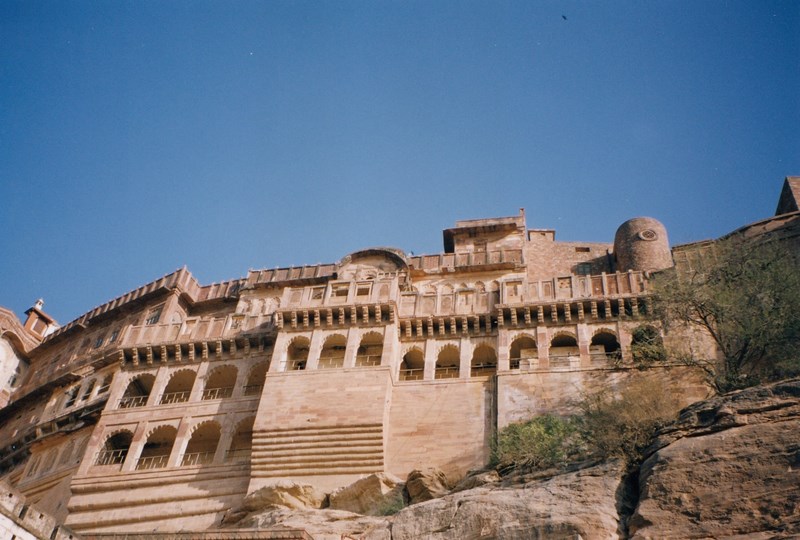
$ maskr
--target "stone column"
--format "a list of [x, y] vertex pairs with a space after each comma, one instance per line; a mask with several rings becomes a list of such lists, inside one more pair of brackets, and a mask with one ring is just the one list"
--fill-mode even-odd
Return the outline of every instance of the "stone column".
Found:
[[121, 472], [130, 472], [135, 470], [137, 462], [141, 454], [146, 441], [147, 428], [148, 424], [146, 421], [138, 424], [134, 433], [131, 444], [128, 451], [127, 456], [121, 468]]
[[279, 332], [276, 338], [268, 371], [270, 373], [275, 373], [285, 371], [285, 366], [287, 359], [287, 350], [290, 340], [290, 334], [283, 332]]
[[590, 349], [591, 337], [591, 331], [585, 323], [579, 323], [577, 326], [577, 339], [579, 350], [581, 367], [590, 367], [591, 365]]
[[536, 330], [536, 336], [537, 351], [539, 360], [538, 364], [539, 368], [546, 369], [550, 368], [549, 357], [549, 347], [550, 345], [548, 336], [547, 327], [539, 326]]
[[169, 381], [170, 372], [165, 365], [160, 365], [156, 372], [154, 383], [147, 400], [145, 406], [149, 407], [157, 405], [159, 402], [162, 394]]
[[509, 331], [504, 327], [498, 329], [497, 346], [497, 357], [498, 367], [497, 365], [498, 372], [510, 370], [510, 364]]
[[381, 361], [381, 366], [391, 366], [393, 375], [397, 370], [397, 364], [399, 364], [399, 356], [397, 352], [399, 348], [398, 325], [394, 324], [389, 324], [384, 327], [384, 332], [383, 347]]
[[213, 460], [213, 464], [223, 464], [225, 460], [225, 455], [231, 443], [237, 423], [234, 421], [236, 415], [232, 414], [225, 415], [220, 436]]
[[359, 345], [360, 345], [361, 333], [357, 327], [351, 327], [348, 332], [344, 362], [344, 368], [351, 368], [355, 366], [356, 358]]
[[196, 371], [196, 376], [190, 393], [189, 400], [191, 402], [198, 402], [202, 400], [202, 396], [205, 384], [206, 375], [209, 368], [209, 362], [201, 362]]
[[436, 356], [436, 341], [430, 339], [425, 341], [424, 357], [425, 361], [424, 368], [424, 380], [432, 380], [435, 378]]
[[318, 369], [321, 351], [323, 346], [323, 334], [320, 332], [313, 332], [310, 339], [308, 359], [306, 365], [306, 370], [314, 370]]
[[176, 436], [167, 463], [167, 468], [180, 467], [181, 465], [181, 460], [189, 441], [190, 437], [189, 429], [190, 425], [191, 417], [183, 417], [177, 430]]
[[459, 350], [460, 354], [459, 377], [461, 379], [466, 379], [470, 377], [471, 371], [471, 357], [472, 349], [470, 340], [467, 336], [460, 339]]

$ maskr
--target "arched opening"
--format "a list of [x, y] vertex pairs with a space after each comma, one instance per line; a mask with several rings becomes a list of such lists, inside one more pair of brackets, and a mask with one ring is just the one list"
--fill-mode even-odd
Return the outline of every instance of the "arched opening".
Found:
[[204, 465], [212, 463], [219, 442], [221, 431], [220, 425], [214, 421], [207, 421], [202, 423], [193, 431], [181, 461], [181, 466]]
[[530, 361], [538, 358], [537, 345], [533, 338], [526, 336], [521, 336], [514, 340], [511, 344], [509, 352], [510, 358], [510, 369], [520, 369], [520, 362], [524, 360], [530, 364]]
[[290, 343], [287, 349], [287, 358], [286, 371], [303, 370], [306, 368], [309, 352], [309, 348], [310, 344], [308, 338], [297, 338]]
[[577, 342], [574, 336], [567, 334], [559, 334], [552, 339], [550, 345], [549, 358], [551, 367], [569, 367], [574, 359], [579, 358], [579, 351]]
[[417, 348], [413, 348], [405, 354], [400, 365], [399, 379], [403, 381], [407, 381], [422, 380], [424, 377], [424, 356], [421, 350]]
[[487, 376], [495, 374], [497, 370], [497, 356], [495, 351], [490, 345], [482, 344], [475, 348], [471, 362], [470, 376], [472, 377]]
[[343, 368], [346, 348], [346, 339], [344, 335], [336, 334], [328, 337], [324, 342], [320, 356], [318, 365], [318, 369]]
[[250, 460], [252, 445], [252, 437], [254, 417], [249, 417], [239, 422], [232, 439], [230, 447], [226, 453], [225, 461], [238, 462], [245, 462]]
[[435, 370], [435, 379], [459, 378], [460, 354], [458, 348], [451, 345], [446, 345], [438, 354]]
[[143, 470], [159, 468], [163, 468], [167, 466], [169, 456], [173, 447], [177, 431], [177, 429], [171, 426], [160, 426], [151, 432], [145, 444], [136, 466], [136, 470]]
[[98, 453], [95, 461], [95, 465], [103, 466], [114, 465], [120, 465], [124, 462], [132, 442], [133, 434], [126, 430], [114, 434], [108, 437], [103, 445], [102, 449]]
[[133, 379], [129, 384], [120, 400], [119, 409], [139, 407], [146, 405], [155, 380], [155, 376], [151, 374], [143, 374]]
[[230, 365], [224, 365], [217, 368], [208, 375], [202, 397], [203, 400], [210, 400], [227, 398], [231, 397], [235, 385], [238, 372], [237, 367]]
[[266, 375], [268, 367], [268, 363], [265, 361], [257, 364], [250, 370], [242, 393], [246, 396], [259, 395], [264, 387]]
[[621, 359], [621, 350], [620, 345], [615, 334], [610, 331], [605, 330], [601, 330], [592, 337], [590, 344], [590, 356], [593, 362], [604, 363], [608, 361], [617, 362]]
[[356, 362], [356, 366], [362, 367], [375, 366], [380, 366], [383, 349], [383, 336], [376, 332], [370, 332], [363, 337], [357, 351]]
[[193, 370], [180, 370], [172, 375], [161, 397], [160, 404], [164, 404], [179, 403], [188, 401], [196, 378], [196, 372]]

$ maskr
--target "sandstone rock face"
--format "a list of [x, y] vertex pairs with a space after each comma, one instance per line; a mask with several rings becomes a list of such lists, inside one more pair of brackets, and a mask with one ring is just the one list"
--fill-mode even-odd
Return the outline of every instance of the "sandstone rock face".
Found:
[[415, 469], [410, 472], [406, 481], [406, 487], [411, 505], [422, 502], [441, 497], [449, 492], [448, 482], [446, 476], [441, 470], [433, 468], [429, 468], [421, 470]]
[[487, 471], [479, 471], [469, 474], [456, 484], [452, 491], [453, 493], [476, 488], [486, 485], [498, 483], [500, 482], [501, 478], [497, 471], [493, 470]]
[[242, 521], [237, 527], [263, 529], [269, 529], [277, 527], [284, 527], [292, 529], [303, 529], [316, 540], [340, 540], [344, 538], [370, 540], [391, 540], [390, 523], [386, 518], [370, 517], [339, 510], [315, 510], [311, 509], [297, 510], [291, 510], [287, 508], [277, 508], [254, 515]]
[[771, 538], [783, 538], [800, 531], [800, 379], [744, 390], [731, 395], [715, 397], [685, 408], [677, 424], [662, 432], [651, 456], [643, 463], [640, 473], [640, 502], [628, 526], [633, 539], [678, 538], [718, 538], [745, 535], [752, 537], [766, 533]]
[[243, 503], [243, 509], [249, 512], [257, 511], [277, 507], [283, 507], [291, 509], [305, 509], [309, 508], [316, 509], [321, 508], [325, 500], [326, 494], [312, 486], [283, 481], [257, 490], [247, 496]]
[[368, 476], [357, 481], [330, 494], [329, 498], [330, 508], [336, 510], [343, 510], [365, 515], [376, 515], [388, 510], [391, 505], [403, 506], [403, 489], [404, 485], [400, 479], [385, 473], [376, 473]]

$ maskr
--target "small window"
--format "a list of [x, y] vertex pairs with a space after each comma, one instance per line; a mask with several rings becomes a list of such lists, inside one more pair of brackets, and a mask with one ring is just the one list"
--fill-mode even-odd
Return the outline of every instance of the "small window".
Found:
[[371, 289], [371, 284], [358, 284], [356, 292], [356, 296], [361, 297], [367, 297], [370, 295]]
[[100, 387], [98, 390], [98, 394], [100, 394], [104, 393], [108, 391], [112, 380], [113, 375], [106, 375], [102, 382]]
[[163, 305], [153, 309], [149, 312], [145, 321], [145, 325], [153, 325], [159, 322], [163, 308]]
[[103, 345], [105, 338], [103, 335], [97, 337], [94, 344], [94, 349], [99, 348]]
[[313, 288], [311, 294], [311, 299], [314, 300], [321, 300], [323, 297], [324, 291], [324, 287], [316, 287], [318, 288]]
[[96, 380], [91, 380], [93, 381], [90, 381], [82, 395], [80, 399], [81, 401], [85, 401], [91, 394], [93, 389], [94, 389], [96, 382]]
[[333, 287], [333, 296], [336, 297], [347, 297], [348, 293], [348, 286], [346, 285], [338, 285]]
[[592, 272], [592, 264], [590, 263], [578, 263], [576, 269], [576, 273], [579, 275], [590, 275]]
[[576, 247], [575, 250], [576, 252], [581, 253], [588, 253], [592, 250], [588, 247]]
[[115, 343], [118, 338], [119, 334], [119, 330], [117, 329], [115, 329], [111, 334], [110, 338], [109, 339], [109, 343]]

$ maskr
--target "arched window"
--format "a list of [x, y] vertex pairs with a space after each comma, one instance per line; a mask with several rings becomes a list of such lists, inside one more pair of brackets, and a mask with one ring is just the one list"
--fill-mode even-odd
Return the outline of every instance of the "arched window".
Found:
[[79, 386], [75, 386], [71, 388], [66, 392], [66, 398], [64, 408], [68, 408], [74, 405], [77, 399], [79, 392], [80, 388]]
[[132, 441], [133, 435], [130, 431], [125, 430], [111, 435], [107, 437], [105, 442], [95, 461], [95, 465], [101, 466], [120, 465], [124, 462]]
[[569, 367], [573, 359], [579, 358], [579, 351], [577, 342], [574, 336], [567, 334], [558, 334], [551, 340], [549, 353], [550, 367]]
[[92, 379], [87, 385], [81, 396], [80, 401], [84, 401], [88, 399], [90, 396], [96, 384], [96, 379]]
[[265, 361], [259, 363], [252, 367], [247, 377], [246, 383], [243, 390], [243, 394], [246, 396], [259, 395], [261, 392], [265, 383], [266, 375], [268, 367], [268, 363]]
[[362, 367], [373, 366], [380, 366], [383, 349], [383, 336], [376, 332], [368, 332], [362, 339], [357, 352], [356, 361], [356, 366]]
[[129, 384], [119, 403], [119, 409], [127, 408], [140, 407], [146, 405], [155, 380], [155, 376], [151, 374], [143, 374], [133, 379]]
[[608, 361], [616, 362], [621, 360], [621, 356], [620, 345], [615, 334], [608, 330], [601, 330], [592, 337], [590, 344], [590, 355], [593, 362], [604, 363]]
[[286, 371], [300, 370], [304, 370], [306, 367], [309, 351], [309, 340], [306, 338], [295, 338], [289, 345], [287, 349], [287, 358]]
[[470, 377], [487, 376], [495, 374], [497, 370], [497, 358], [495, 350], [490, 345], [482, 344], [475, 348], [471, 362], [471, 368]]
[[538, 358], [538, 354], [536, 342], [530, 336], [520, 336], [514, 340], [511, 344], [509, 352], [510, 360], [510, 369], [519, 369], [521, 360], [529, 361]]
[[231, 397], [235, 385], [238, 372], [237, 368], [232, 365], [223, 365], [215, 369], [208, 375], [202, 397], [203, 400], [210, 400], [227, 398]]
[[447, 345], [440, 351], [437, 359], [435, 371], [435, 379], [457, 378], [459, 377], [460, 355], [458, 348], [452, 345]]
[[172, 450], [177, 432], [177, 429], [171, 426], [160, 426], [151, 432], [145, 444], [140, 457], [137, 461], [136, 470], [142, 470], [162, 468], [167, 466], [169, 456]]
[[171, 376], [167, 385], [161, 397], [160, 404], [166, 404], [179, 403], [188, 401], [196, 378], [196, 374], [195, 370], [185, 369], [176, 372]]
[[323, 345], [319, 360], [318, 367], [320, 369], [340, 368], [344, 366], [344, 360], [346, 348], [346, 340], [345, 336], [338, 334], [328, 336]]
[[254, 422], [254, 417], [249, 417], [239, 422], [236, 427], [231, 443], [230, 447], [226, 453], [225, 461], [238, 462], [249, 461], [251, 455], [253, 426]]
[[213, 460], [219, 442], [221, 430], [220, 425], [214, 421], [206, 421], [197, 426], [193, 432], [181, 461], [182, 466], [200, 465], [211, 464]]
[[404, 356], [400, 366], [399, 379], [403, 381], [407, 381], [422, 380], [424, 376], [424, 357], [422, 351], [417, 348], [411, 348]]

